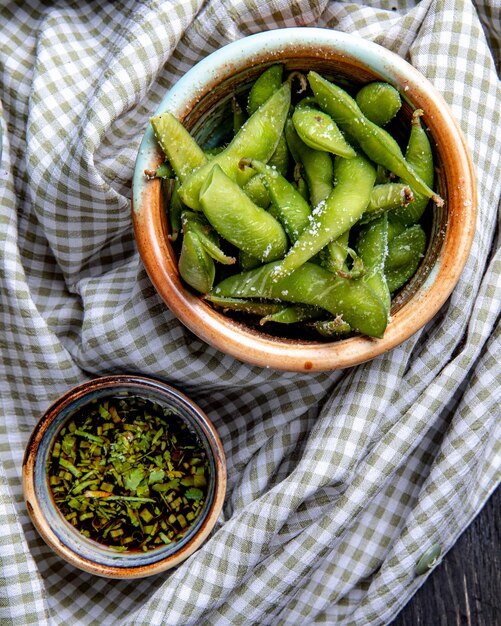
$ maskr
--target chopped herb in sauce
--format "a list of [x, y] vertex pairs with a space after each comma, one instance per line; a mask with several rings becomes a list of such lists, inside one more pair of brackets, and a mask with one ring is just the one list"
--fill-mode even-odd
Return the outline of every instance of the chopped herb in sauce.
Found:
[[207, 493], [209, 466], [204, 448], [196, 435], [181, 418], [170, 409], [149, 400], [130, 394], [92, 402], [79, 410], [59, 432], [50, 452], [48, 464], [48, 482], [55, 502], [64, 517], [86, 537], [120, 551], [148, 551], [181, 539], [197, 518], [203, 507]]

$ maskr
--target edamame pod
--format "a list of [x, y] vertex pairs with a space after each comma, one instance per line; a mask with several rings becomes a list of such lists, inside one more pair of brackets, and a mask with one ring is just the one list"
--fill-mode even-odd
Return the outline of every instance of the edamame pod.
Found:
[[356, 156], [355, 150], [350, 146], [334, 121], [328, 114], [308, 107], [300, 107], [295, 110], [292, 116], [292, 121], [298, 135], [305, 144], [313, 149], [327, 152], [347, 158], [352, 158]]
[[389, 290], [392, 293], [401, 288], [415, 273], [420, 263], [426, 248], [426, 236], [422, 228], [419, 224], [415, 224], [392, 238], [388, 246], [388, 252], [385, 264], [385, 274]]
[[[314, 209], [327, 198], [333, 189], [334, 165], [331, 153], [313, 149], [306, 145], [299, 136], [291, 119], [286, 122], [284, 133], [292, 156], [303, 172], [309, 195], [310, 203]], [[343, 245], [338, 246], [337, 242], [329, 242], [328, 248], [322, 256], [322, 262], [332, 271], [345, 270], [346, 251]]]
[[371, 193], [369, 202], [359, 222], [363, 224], [379, 217], [384, 213], [398, 209], [399, 207], [406, 206], [414, 201], [414, 196], [410, 187], [404, 183], [384, 183], [380, 184], [375, 184]]
[[406, 227], [399, 222], [391, 220], [388, 220], [388, 245], [390, 245], [392, 241], [395, 237], [399, 235], [406, 230]]
[[189, 175], [183, 182], [180, 189], [180, 194], [185, 204], [196, 211], [201, 209], [199, 196], [201, 188], [207, 178], [212, 167], [216, 164], [233, 180], [242, 186], [256, 173], [251, 169], [239, 170], [239, 160], [244, 157], [255, 158], [266, 162], [274, 153], [283, 130], [290, 106], [291, 92], [290, 82], [285, 82], [247, 121], [226, 148], [209, 162], [203, 165]]
[[309, 224], [289, 251], [283, 260], [277, 267], [276, 277], [288, 274], [310, 259], [329, 243], [335, 240], [353, 226], [359, 219], [368, 203], [375, 179], [376, 173], [375, 168], [370, 161], [361, 155], [357, 155], [354, 159], [347, 159], [336, 157], [334, 165], [334, 176], [338, 182], [326, 200], [313, 209]]
[[181, 229], [181, 215], [185, 208], [179, 196], [178, 189], [179, 191], [180, 182], [178, 178], [174, 181], [170, 181], [170, 187], [169, 208], [168, 213], [170, 228], [169, 239], [172, 241], [176, 241]]
[[334, 173], [333, 165], [333, 161], [330, 153], [314, 150], [306, 145], [299, 137], [294, 127], [292, 120], [290, 119], [286, 122], [284, 132], [289, 149], [296, 163], [300, 164], [309, 192], [309, 196], [312, 207], [315, 207], [326, 198], [332, 190]]
[[[282, 84], [283, 69], [282, 65], [277, 64], [270, 67], [258, 77], [253, 84], [249, 93], [247, 109], [250, 116], [253, 113], [269, 99], [275, 92], [279, 90]], [[269, 160], [270, 164], [275, 166], [284, 176], [288, 170], [289, 158], [289, 151], [283, 135], [282, 134], [275, 150]]]
[[[429, 186], [432, 186], [434, 182], [434, 165], [432, 148], [427, 134], [421, 123], [420, 119], [423, 114], [422, 109], [418, 109], [413, 112], [410, 135], [405, 155], [406, 160]], [[407, 226], [414, 224], [421, 218], [428, 204], [429, 200], [427, 196], [416, 192], [413, 203], [409, 205], [402, 203], [402, 207], [393, 212], [392, 218]]]
[[346, 91], [325, 79], [315, 72], [309, 72], [308, 79], [320, 107], [330, 115], [347, 135], [355, 140], [360, 147], [371, 160], [385, 167], [408, 183], [414, 191], [433, 199], [438, 206], [443, 206], [443, 200], [417, 174], [405, 159], [398, 144], [389, 133], [365, 117], [355, 101]]
[[[291, 118], [286, 123], [284, 132], [292, 155], [304, 175], [310, 203], [313, 208], [319, 206], [330, 194], [334, 185], [334, 164], [331, 153], [313, 149], [306, 145], [298, 135]], [[322, 264], [332, 271], [348, 271], [345, 265], [347, 251], [344, 245], [334, 241], [329, 243], [327, 248], [322, 255]]]
[[391, 296], [388, 287], [385, 275], [385, 261], [388, 248], [388, 221], [386, 214], [360, 229], [356, 249], [362, 260], [365, 271], [363, 279], [374, 291], [383, 303], [389, 316], [391, 301]]
[[253, 176], [241, 187], [253, 202], [262, 208], [268, 209], [271, 201], [268, 191], [260, 176]]
[[247, 109], [248, 114], [251, 115], [275, 93], [282, 85], [283, 65], [277, 64], [269, 67], [255, 80], [250, 90], [248, 98]]
[[273, 322], [285, 324], [291, 324], [307, 320], [315, 319], [321, 315], [321, 310], [315, 307], [296, 305], [285, 306], [283, 303], [258, 300], [253, 300], [245, 298], [220, 297], [213, 294], [207, 294], [204, 298], [225, 311], [229, 311], [227, 310], [253, 315], [258, 315], [262, 317], [259, 323], [263, 325], [268, 322]]
[[200, 241], [199, 237], [193, 232], [189, 231], [184, 234], [179, 259], [178, 266], [179, 272], [183, 280], [197, 291], [204, 294], [211, 290], [215, 276], [215, 264], [213, 259], [207, 252]]
[[299, 305], [295, 305], [283, 306], [283, 304], [281, 309], [265, 316], [260, 320], [260, 325], [263, 325], [268, 322], [273, 322], [283, 324], [292, 324], [318, 318], [321, 314], [321, 310], [317, 308]]
[[[350, 231], [347, 231], [339, 237], [335, 241], [330, 243], [320, 251], [318, 257], [322, 266], [337, 275], [346, 278], [359, 278], [364, 272], [364, 265], [362, 260], [355, 250], [349, 247], [349, 239]], [[347, 262], [349, 258], [352, 262], [349, 268]]]
[[212, 168], [200, 191], [200, 202], [203, 212], [210, 223], [223, 238], [241, 250], [264, 262], [275, 260], [282, 257], [287, 249], [288, 242], [285, 232], [279, 222], [265, 210], [255, 205], [240, 187], [226, 175], [220, 166], [216, 164]]
[[205, 296], [206, 300], [225, 311], [234, 311], [244, 313], [251, 315], [265, 316], [273, 314], [283, 310], [284, 306], [283, 303], [273, 302], [267, 302], [256, 300], [252, 300], [245, 298], [238, 298], [218, 296], [213, 293], [210, 293]]
[[331, 320], [325, 320], [317, 321], [312, 324], [314, 328], [321, 336], [331, 338], [331, 337], [338, 338], [342, 336], [346, 336], [352, 332], [350, 325], [339, 316]]
[[255, 159], [242, 159], [240, 163], [241, 167], [250, 167], [259, 173], [269, 193], [273, 207], [273, 213], [283, 226], [291, 242], [295, 242], [308, 223], [311, 212], [309, 204], [297, 190], [274, 168], [262, 162]]
[[405, 265], [417, 258], [419, 262], [424, 252], [426, 245], [426, 235], [422, 227], [418, 223], [406, 229], [402, 232], [394, 237], [388, 245], [388, 252], [384, 267], [388, 270], [394, 269], [400, 266]]
[[383, 126], [396, 116], [401, 107], [401, 98], [398, 90], [390, 84], [382, 81], [374, 81], [363, 86], [356, 94], [355, 100], [363, 114], [370, 120], [379, 126]]
[[353, 330], [372, 337], [382, 337], [388, 321], [384, 305], [376, 295], [363, 281], [340, 278], [314, 263], [306, 263], [287, 276], [277, 281], [273, 278], [279, 263], [269, 263], [254, 270], [226, 278], [213, 288], [214, 295], [228, 297], [278, 299], [289, 302], [305, 304], [319, 307], [326, 310], [335, 317], [339, 316], [350, 325]]
[[222, 251], [219, 245], [219, 236], [203, 215], [187, 210], [182, 213], [182, 228], [184, 236], [189, 232], [196, 234], [199, 239], [201, 244], [209, 255], [216, 261], [222, 264], [227, 265], [235, 264], [236, 258], [229, 256]]
[[172, 168], [180, 181], [184, 181], [187, 176], [194, 170], [198, 168], [207, 162], [206, 155], [193, 138], [180, 122], [169, 112], [165, 112], [151, 118], [150, 122], [153, 128], [155, 136], [160, 146], [167, 157]]

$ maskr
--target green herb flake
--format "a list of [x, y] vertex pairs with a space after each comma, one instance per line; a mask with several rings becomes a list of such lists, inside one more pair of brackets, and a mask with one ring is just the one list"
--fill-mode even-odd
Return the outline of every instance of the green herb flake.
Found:
[[164, 478], [165, 474], [164, 470], [160, 468], [156, 468], [151, 471], [148, 478], [148, 482], [150, 485], [161, 482]]
[[193, 500], [197, 500], [197, 501], [202, 499], [204, 494], [203, 493], [201, 489], [193, 488], [189, 488], [185, 493], [185, 498]]
[[138, 488], [145, 475], [144, 469], [141, 466], [131, 470], [125, 474], [124, 479], [124, 485], [126, 489], [132, 492], [136, 491]]
[[197, 518], [205, 502], [209, 466], [205, 451], [195, 433], [173, 411], [131, 393], [88, 404], [79, 410], [59, 433], [50, 453], [47, 469], [48, 483], [55, 502], [64, 517], [86, 537], [113, 548], [116, 552], [133, 551], [148, 551], [181, 539]]

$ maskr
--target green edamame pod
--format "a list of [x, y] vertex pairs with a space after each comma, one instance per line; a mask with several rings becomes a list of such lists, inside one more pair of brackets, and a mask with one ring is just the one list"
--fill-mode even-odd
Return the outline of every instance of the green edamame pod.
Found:
[[391, 296], [388, 287], [385, 275], [385, 261], [388, 248], [388, 219], [386, 213], [382, 217], [361, 228], [358, 237], [357, 246], [357, 250], [363, 263], [365, 271], [363, 279], [374, 291], [383, 303], [388, 315], [390, 310], [391, 302]]
[[290, 106], [291, 92], [290, 84], [286, 81], [247, 121], [226, 148], [209, 162], [201, 166], [183, 181], [180, 190], [180, 194], [185, 204], [196, 211], [201, 209], [199, 198], [200, 190], [215, 163], [231, 178], [242, 186], [255, 174], [254, 170], [247, 168], [243, 171], [239, 169], [239, 160], [244, 157], [254, 158], [267, 162], [274, 152], [277, 146], [285, 124]]
[[225, 311], [234, 311], [244, 313], [251, 315], [265, 316], [273, 314], [283, 310], [284, 306], [283, 303], [271, 302], [267, 302], [256, 300], [252, 300], [245, 298], [221, 297], [209, 292], [205, 297], [206, 300]]
[[[333, 189], [334, 171], [334, 164], [330, 153], [311, 148], [304, 143], [297, 132], [291, 119], [286, 122], [284, 133], [293, 158], [304, 174], [310, 202], [313, 208], [319, 206], [329, 195]], [[348, 270], [345, 263], [348, 254], [343, 245], [339, 245], [335, 242], [330, 242], [327, 249], [323, 251], [321, 259], [322, 264], [331, 271], [337, 272], [342, 270], [347, 274]]]
[[251, 315], [256, 315], [263, 316], [259, 323], [263, 325], [268, 322], [273, 322], [285, 324], [291, 324], [307, 320], [313, 319], [321, 315], [320, 309], [313, 307], [294, 305], [284, 306], [284, 303], [266, 301], [252, 300], [244, 298], [219, 297], [212, 294], [207, 294], [204, 298], [225, 311], [234, 311]]
[[250, 116], [275, 93], [282, 86], [283, 66], [279, 64], [271, 66], [266, 70], [256, 79], [251, 88], [248, 98], [247, 111]]
[[432, 184], [434, 177], [433, 153], [429, 138], [427, 133], [421, 122], [421, 118], [424, 114], [423, 110], [418, 109], [413, 112], [411, 123], [411, 129], [408, 144], [406, 150], [406, 159], [412, 164], [415, 169], [419, 171], [421, 176]]
[[155, 136], [176, 175], [183, 182], [190, 173], [206, 163], [207, 159], [203, 151], [182, 124], [169, 112], [165, 112], [151, 118], [150, 122], [153, 128]]
[[274, 167], [284, 176], [286, 176], [289, 169], [290, 155], [286, 140], [284, 134], [281, 135], [274, 153], [272, 155], [268, 161], [269, 165]]
[[308, 223], [311, 212], [309, 204], [297, 190], [273, 167], [255, 159], [242, 159], [240, 163], [241, 167], [250, 167], [259, 173], [269, 193], [273, 207], [273, 215], [279, 220], [292, 243], [295, 242]]
[[178, 269], [183, 280], [197, 291], [204, 294], [211, 290], [215, 276], [215, 262], [205, 249], [196, 233], [189, 231], [184, 234], [178, 264]]
[[[304, 174], [310, 204], [315, 208], [329, 196], [333, 188], [334, 170], [334, 165], [331, 153], [314, 149], [306, 145], [297, 133], [293, 122], [290, 118], [286, 123], [284, 133], [292, 156]], [[342, 271], [348, 276], [348, 269], [345, 265], [347, 250], [341, 245], [334, 241], [329, 243], [327, 248], [322, 255], [322, 264], [331, 271]], [[311, 101], [311, 97], [304, 99]]]
[[365, 223], [370, 221], [379, 217], [384, 213], [398, 209], [399, 207], [406, 206], [414, 201], [414, 196], [410, 187], [404, 183], [384, 183], [375, 185], [371, 193], [369, 203], [364, 212], [359, 223]]
[[298, 136], [291, 119], [286, 122], [284, 132], [289, 149], [296, 163], [300, 164], [309, 191], [311, 207], [315, 207], [326, 198], [332, 190], [334, 174], [333, 161], [330, 153], [315, 150], [307, 146]]
[[[249, 94], [247, 111], [249, 115], [254, 112], [272, 96], [275, 92], [279, 90], [282, 84], [283, 69], [283, 65], [275, 65], [270, 67], [256, 79]], [[269, 160], [270, 165], [274, 165], [285, 176], [289, 165], [289, 151], [283, 135], [282, 134], [275, 150]]]
[[[333, 189], [334, 165], [331, 153], [314, 149], [305, 144], [296, 131], [293, 121], [289, 119], [286, 123], [284, 133], [292, 156], [304, 174], [309, 200], [313, 208], [319, 206], [329, 195]], [[343, 245], [339, 245], [334, 241], [329, 243], [327, 249], [323, 252], [321, 261], [324, 266], [334, 272], [342, 271], [348, 276], [348, 269], [345, 264], [347, 253]], [[304, 99], [311, 101], [311, 97]]]
[[401, 107], [401, 98], [399, 92], [391, 84], [380, 81], [374, 81], [363, 86], [356, 94], [355, 100], [363, 114], [371, 121], [379, 126], [384, 126], [396, 116]]
[[[423, 114], [422, 109], [418, 109], [413, 112], [410, 135], [405, 155], [406, 160], [429, 186], [433, 186], [434, 180], [434, 165], [432, 148], [427, 134], [421, 123], [420, 119]], [[426, 195], [416, 193], [414, 201], [411, 205], [407, 205], [403, 204], [402, 208], [398, 209], [392, 214], [392, 218], [407, 226], [414, 224], [421, 218], [427, 206], [429, 201]]]
[[399, 235], [406, 230], [406, 227], [400, 223], [389, 219], [388, 222], [388, 245], [390, 245], [394, 238]]
[[392, 270], [388, 270], [385, 274], [389, 291], [393, 294], [406, 284], [410, 280], [417, 270], [417, 263], [410, 263], [407, 265], [401, 266]]
[[368, 203], [375, 179], [376, 173], [375, 168], [370, 161], [358, 154], [355, 158], [349, 160], [336, 156], [334, 166], [334, 174], [337, 184], [324, 202], [320, 203], [313, 211], [308, 225], [277, 268], [277, 275], [286, 275], [310, 259], [329, 243], [335, 240], [353, 226], [359, 219]]
[[210, 172], [200, 191], [200, 202], [203, 212], [210, 223], [223, 238], [238, 248], [264, 262], [270, 261], [283, 257], [288, 245], [286, 234], [279, 222], [265, 210], [255, 205], [238, 185], [226, 175], [220, 166], [215, 164]]
[[292, 121], [299, 137], [306, 145], [313, 149], [327, 152], [347, 158], [352, 158], [356, 156], [356, 152], [348, 143], [336, 124], [328, 114], [308, 107], [303, 106], [295, 110], [292, 116]]
[[241, 187], [253, 202], [262, 208], [268, 209], [271, 201], [269, 193], [260, 176], [253, 176]]
[[346, 134], [358, 143], [360, 147], [371, 160], [385, 167], [408, 183], [415, 192], [421, 193], [430, 198], [439, 206], [443, 206], [443, 200], [417, 174], [405, 159], [398, 144], [389, 133], [365, 117], [354, 99], [344, 90], [325, 79], [315, 72], [309, 72], [308, 78], [316, 98], [321, 108], [329, 114]]
[[273, 322], [283, 324], [292, 324], [317, 318], [322, 314], [319, 308], [297, 305], [282, 306], [282, 308], [263, 317], [260, 321], [260, 325], [263, 325], [268, 322]]
[[392, 238], [388, 246], [388, 252], [385, 264], [385, 274], [389, 290], [392, 293], [401, 288], [415, 273], [420, 263], [426, 248], [426, 236], [423, 230], [419, 224], [415, 224]]
[[213, 293], [217, 296], [244, 298], [257, 297], [315, 306], [326, 310], [335, 317], [340, 316], [356, 331], [372, 337], [382, 337], [388, 321], [385, 308], [381, 301], [363, 281], [340, 278], [314, 263], [307, 262], [290, 274], [278, 280], [274, 279], [278, 263], [269, 263], [249, 272], [232, 276], [227, 278], [214, 287]]
[[[350, 231], [346, 231], [335, 241], [330, 243], [320, 251], [318, 256], [323, 267], [340, 276], [346, 278], [359, 278], [365, 271], [363, 262], [360, 256], [348, 245], [349, 239]], [[347, 263], [348, 259], [351, 260], [351, 268]]]
[[338, 338], [342, 336], [346, 336], [352, 332], [350, 325], [339, 316], [331, 320], [324, 320], [313, 322], [312, 325], [314, 328], [321, 336], [331, 338], [331, 337]]
[[388, 245], [388, 252], [385, 264], [385, 269], [390, 270], [409, 263], [417, 258], [419, 262], [424, 252], [426, 245], [426, 235], [422, 227], [418, 223], [406, 229], [391, 240]]
[[208, 254], [216, 261], [222, 264], [227, 265], [235, 264], [236, 260], [235, 258], [227, 255], [222, 251], [219, 245], [219, 238], [216, 232], [204, 216], [199, 213], [187, 210], [182, 213], [182, 228], [184, 236], [188, 232], [196, 234], [201, 244]]
[[180, 184], [179, 178], [170, 183], [170, 195], [168, 215], [169, 219], [170, 227], [169, 239], [172, 241], [176, 241], [181, 228], [181, 215], [185, 208], [185, 207], [180, 198], [178, 192]]

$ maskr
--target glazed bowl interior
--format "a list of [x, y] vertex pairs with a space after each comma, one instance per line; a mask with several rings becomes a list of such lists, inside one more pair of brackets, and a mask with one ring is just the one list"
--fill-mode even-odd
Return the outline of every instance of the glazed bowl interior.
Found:
[[174, 313], [189, 329], [207, 342], [241, 360], [264, 367], [295, 371], [336, 369], [358, 364], [385, 352], [408, 338], [433, 317], [451, 293], [466, 262], [475, 228], [476, 195], [472, 164], [462, 133], [442, 97], [420, 73], [398, 56], [377, 45], [354, 36], [322, 29], [291, 28], [254, 35], [229, 45], [206, 58], [182, 78], [166, 96], [156, 113], [169, 110], [181, 121], [203, 148], [209, 148], [224, 140], [233, 96], [244, 96], [255, 79], [270, 65], [281, 62], [286, 72], [297, 71], [304, 73], [313, 70], [352, 92], [364, 84], [376, 80], [383, 80], [395, 86], [402, 96], [403, 106], [392, 126], [392, 133], [405, 145], [413, 110], [420, 108], [432, 143], [436, 173], [435, 190], [444, 200], [444, 207], [432, 206], [430, 217], [425, 225], [428, 237], [426, 252], [415, 275], [393, 299], [390, 323], [382, 340], [356, 336], [340, 341], [325, 341], [301, 334], [271, 331], [248, 324], [244, 318], [230, 317], [214, 309], [182, 283], [177, 269], [176, 252], [168, 240], [167, 206], [159, 180], [147, 181], [144, 176], [144, 169], [154, 169], [163, 159], [151, 129], [147, 130], [142, 143], [134, 177], [133, 202], [133, 220], [138, 247], [146, 269], [159, 294]]
[[[202, 411], [185, 396], [173, 388], [153, 379], [121, 375], [97, 379], [72, 390], [60, 398], [47, 410], [34, 430], [26, 450], [23, 466], [23, 482], [26, 505], [35, 526], [47, 544], [66, 560], [79, 568], [101, 576], [113, 578], [138, 578], [161, 572], [178, 564], [200, 546], [212, 529], [223, 503], [226, 481], [223, 450], [216, 432]], [[55, 503], [49, 485], [47, 469], [53, 442], [61, 429], [75, 414], [91, 403], [112, 398], [125, 398], [129, 395], [144, 398], [170, 410], [171, 414], [185, 422], [204, 448], [209, 464], [209, 478], [205, 503], [199, 515], [182, 538], [167, 545], [144, 552], [139, 551], [121, 552], [87, 538], [65, 519]]]

